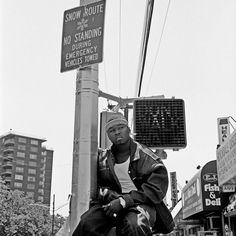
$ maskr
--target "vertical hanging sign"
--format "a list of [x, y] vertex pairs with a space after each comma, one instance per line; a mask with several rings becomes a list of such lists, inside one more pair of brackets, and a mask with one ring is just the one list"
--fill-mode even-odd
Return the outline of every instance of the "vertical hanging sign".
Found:
[[176, 172], [170, 172], [170, 176], [171, 190], [171, 196], [172, 206], [173, 208], [176, 204], [177, 206], [178, 200], [178, 194], [177, 185], [177, 181]]
[[218, 138], [220, 146], [226, 139], [227, 139], [230, 134], [229, 118], [227, 117], [221, 117], [223, 118], [219, 118], [217, 119], [218, 129]]
[[79, 7], [64, 11], [63, 26], [62, 42], [61, 61], [61, 72], [63, 72], [98, 63], [102, 62], [103, 58], [103, 46], [104, 26], [105, 4], [105, 0], [102, 0], [97, 2]]

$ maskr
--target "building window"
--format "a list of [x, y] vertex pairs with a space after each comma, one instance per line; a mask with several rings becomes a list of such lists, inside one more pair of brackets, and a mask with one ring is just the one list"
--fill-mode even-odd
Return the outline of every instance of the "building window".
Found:
[[17, 152], [17, 157], [20, 157], [25, 158], [25, 153], [23, 152]]
[[16, 167], [16, 172], [23, 173], [24, 172], [24, 168], [22, 167]]
[[26, 143], [27, 140], [25, 139], [27, 138], [19, 137], [18, 138], [18, 142], [25, 143]]
[[25, 151], [26, 150], [26, 146], [24, 145], [19, 144], [18, 147], [19, 150]]
[[28, 174], [36, 174], [36, 169], [28, 169]]
[[22, 188], [23, 184], [18, 182], [15, 182], [14, 185], [14, 187], [18, 188]]
[[28, 174], [30, 174], [35, 175], [36, 173], [36, 169], [28, 169]]
[[20, 175], [16, 174], [15, 177], [16, 180], [23, 180], [23, 175]]
[[42, 189], [38, 189], [38, 193], [43, 195], [44, 194], [44, 190]]
[[31, 182], [35, 182], [35, 180], [36, 178], [32, 176], [28, 176], [28, 181]]
[[33, 139], [29, 142], [33, 145], [38, 145], [38, 140], [33, 140]]
[[37, 163], [35, 162], [29, 161], [29, 166], [34, 167], [38, 166], [37, 165]]
[[28, 197], [33, 198], [34, 196], [34, 192], [28, 192], [26, 193]]
[[2, 140], [2, 143], [6, 145], [7, 144], [14, 144], [14, 138], [8, 138], [4, 140]]
[[16, 162], [16, 164], [23, 165], [24, 165], [24, 160], [21, 160], [17, 159]]
[[30, 159], [35, 160], [37, 159], [37, 154], [30, 154]]
[[46, 156], [47, 155], [47, 151], [42, 151], [42, 156]]
[[30, 149], [30, 151], [34, 152], [38, 152], [38, 147], [35, 147], [31, 146]]
[[44, 200], [44, 199], [42, 196], [38, 196], [38, 201], [43, 202]]
[[35, 189], [35, 185], [33, 184], [27, 184], [27, 189]]

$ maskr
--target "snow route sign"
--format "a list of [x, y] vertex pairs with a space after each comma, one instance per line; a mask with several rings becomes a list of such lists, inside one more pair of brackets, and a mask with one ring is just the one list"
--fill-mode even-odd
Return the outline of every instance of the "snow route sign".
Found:
[[105, 0], [101, 0], [101, 1], [71, 9], [64, 12], [63, 25], [62, 43], [61, 60], [61, 72], [63, 72], [83, 67], [102, 62], [103, 58], [103, 46], [104, 26], [105, 4]]

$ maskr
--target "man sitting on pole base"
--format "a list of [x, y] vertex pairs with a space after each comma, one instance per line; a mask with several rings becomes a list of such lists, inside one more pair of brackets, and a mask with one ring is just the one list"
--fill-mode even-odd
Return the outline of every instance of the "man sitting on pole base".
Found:
[[116, 227], [116, 235], [123, 236], [141, 236], [152, 235], [153, 230], [157, 233], [168, 233], [172, 231], [174, 227], [173, 219], [163, 200], [166, 195], [168, 187], [168, 172], [161, 159], [145, 146], [133, 140], [130, 136], [130, 129], [127, 121], [121, 113], [115, 113], [109, 119], [106, 125], [106, 131], [112, 143], [112, 147], [99, 153], [98, 172], [98, 196], [96, 201], [91, 205], [90, 209], [83, 214], [77, 227], [73, 233], [73, 236], [103, 236], [107, 235], [111, 228]]

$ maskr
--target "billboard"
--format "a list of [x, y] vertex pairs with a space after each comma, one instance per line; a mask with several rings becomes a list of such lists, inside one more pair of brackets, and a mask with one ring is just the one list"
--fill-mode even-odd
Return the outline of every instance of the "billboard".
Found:
[[216, 151], [217, 161], [217, 167], [219, 182], [220, 187], [224, 184], [229, 184], [231, 183], [236, 184], [236, 130], [234, 130], [234, 131]]

